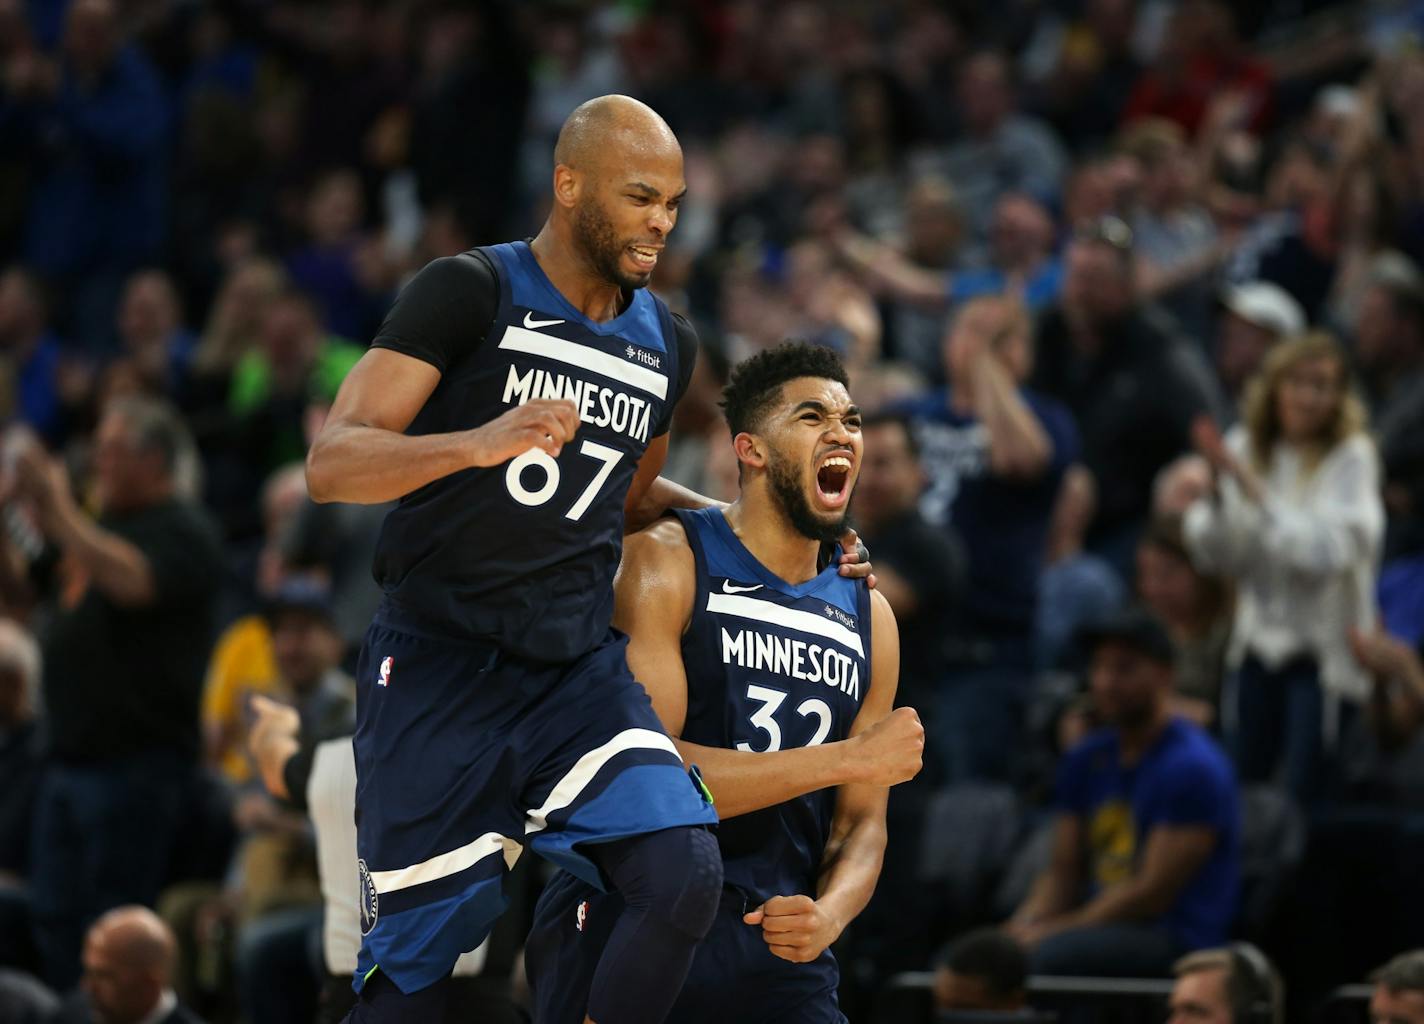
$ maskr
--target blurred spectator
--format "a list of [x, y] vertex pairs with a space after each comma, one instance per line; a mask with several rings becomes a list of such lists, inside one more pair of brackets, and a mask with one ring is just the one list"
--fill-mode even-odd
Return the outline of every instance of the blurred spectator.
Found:
[[890, 602], [899, 627], [901, 658], [899, 702], [933, 714], [932, 703], [948, 666], [948, 646], [958, 629], [961, 607], [966, 595], [966, 554], [953, 527], [932, 526], [920, 515], [918, 504], [926, 481], [912, 427], [903, 417], [870, 417], [862, 428], [865, 450], [852, 505], [858, 531], [874, 552], [879, 592]]
[[855, 379], [879, 357], [882, 333], [880, 312], [866, 291], [854, 277], [835, 265], [828, 247], [816, 240], [804, 239], [793, 245], [785, 254], [785, 292], [794, 322], [790, 335], [834, 350], [846, 364], [848, 373]]
[[1255, 376], [1267, 354], [1279, 341], [1300, 335], [1307, 326], [1304, 312], [1294, 298], [1279, 286], [1266, 281], [1257, 281], [1228, 287], [1221, 294], [1221, 315], [1218, 320], [1215, 354], [1217, 376], [1225, 390], [1231, 417], [1239, 414], [1238, 404], [1248, 381]]
[[[238, 816], [246, 838], [239, 854], [238, 889], [227, 894], [243, 926], [235, 953], [240, 997], [248, 1019], [283, 1024], [305, 1024], [316, 1008], [316, 987], [305, 956], [311, 934], [320, 923], [320, 891], [313, 846], [305, 820], [261, 789], [251, 788], [239, 799]], [[338, 669], [344, 645], [333, 624], [329, 595], [323, 587], [294, 579], [279, 589], [268, 610], [278, 682], [275, 692], [295, 707], [303, 734], [316, 742], [352, 735], [355, 723], [355, 683]]]
[[212, 639], [212, 611], [221, 561], [217, 537], [204, 512], [176, 493], [175, 477], [191, 444], [180, 421], [164, 406], [141, 400], [116, 402], [104, 415], [95, 437], [94, 496], [101, 517], [91, 520], [73, 495], [65, 468], [34, 443], [12, 438], [8, 494], [32, 509], [36, 524], [54, 550], [35, 567], [52, 578], [52, 603], [42, 635], [45, 703], [51, 761], [39, 798], [34, 837], [33, 885], [39, 941], [48, 979], [62, 990], [74, 981], [83, 929], [95, 914], [125, 901], [154, 901], [162, 885], [201, 747], [198, 716], [203, 668]]
[[934, 970], [934, 1003], [936, 1011], [942, 1014], [952, 1011], [985, 1011], [1001, 1014], [1006, 1022], [1014, 1021], [1014, 1011], [1026, 1010], [1027, 959], [1021, 946], [998, 929], [987, 928], [971, 932], [957, 939], [938, 954]]
[[318, 179], [310, 190], [305, 217], [306, 244], [289, 254], [285, 264], [293, 284], [310, 298], [321, 313], [322, 323], [329, 332], [342, 337], [365, 339], [377, 325], [390, 285], [377, 242], [363, 237], [364, 203], [360, 179], [353, 170], [337, 170]]
[[1122, 606], [1128, 591], [1122, 579], [1109, 563], [1085, 550], [1085, 539], [1096, 510], [1096, 490], [1093, 476], [1080, 465], [1072, 465], [1064, 473], [1050, 524], [1045, 565], [1040, 577], [1035, 646], [1040, 670], [1060, 666], [1081, 626], [1105, 617]]
[[7, 360], [6, 375], [11, 379], [13, 392], [3, 412], [27, 424], [49, 443], [60, 441], [65, 423], [64, 403], [60, 388], [61, 343], [50, 328], [45, 300], [38, 283], [28, 271], [16, 265], [0, 273], [0, 350]]
[[[996, 202], [990, 227], [991, 265], [984, 269], [957, 269], [947, 272], [922, 266], [909, 255], [855, 233], [840, 231], [833, 237], [837, 252], [894, 301], [934, 311], [984, 295], [1006, 295], [1020, 300], [1033, 312], [1058, 300], [1063, 270], [1053, 253], [1054, 225], [1046, 208], [1029, 194], [1008, 193]], [[939, 368], [929, 362], [928, 354], [917, 350], [903, 353], [933, 377]]]
[[1371, 675], [1372, 685], [1367, 711], [1347, 738], [1341, 757], [1346, 786], [1345, 796], [1356, 801], [1397, 806], [1417, 806], [1424, 797], [1424, 664], [1418, 651], [1383, 631], [1351, 630], [1350, 646], [1359, 664]]
[[1033, 627], [1049, 524], [1062, 474], [1076, 456], [1077, 438], [1070, 416], [1061, 406], [1022, 387], [1034, 363], [1031, 324], [1025, 308], [1012, 299], [984, 297], [966, 303], [944, 338], [944, 359], [950, 385], [902, 406], [913, 428], [930, 483], [921, 506], [929, 522], [952, 525], [964, 541], [969, 557], [965, 629], [970, 646], [943, 687], [938, 722], [951, 732], [937, 737], [949, 780], [1007, 778], [1021, 723], [1033, 659]]
[[1203, 950], [1187, 955], [1172, 966], [1175, 980], [1169, 1002], [1169, 1024], [1283, 1024], [1284, 1001], [1281, 981], [1271, 965], [1257, 948], [1245, 943], [1236, 943], [1226, 947]]
[[41, 660], [37, 642], [24, 628], [9, 620], [0, 620], [0, 777], [6, 781], [0, 792], [0, 964], [15, 965], [31, 969], [37, 967], [31, 939], [30, 902], [27, 884], [30, 875], [30, 843], [37, 795], [42, 776], [42, 740], [38, 714], [40, 699]]
[[1369, 977], [1374, 986], [1370, 1001], [1371, 1024], [1424, 1024], [1424, 950], [1414, 950], [1396, 956]]
[[981, 247], [990, 235], [990, 218], [999, 198], [1007, 192], [1022, 192], [1044, 203], [1055, 201], [1059, 195], [1066, 166], [1064, 152], [1052, 132], [1039, 120], [1020, 113], [1011, 64], [1002, 54], [984, 50], [967, 58], [960, 69], [956, 97], [962, 132], [961, 139], [929, 157], [922, 168], [942, 175], [955, 189], [965, 214], [971, 242]]
[[1232, 597], [1230, 587], [1223, 580], [1200, 573], [1194, 566], [1177, 523], [1158, 520], [1151, 525], [1138, 546], [1136, 566], [1136, 591], [1140, 600], [1160, 619], [1171, 637], [1175, 652], [1175, 676], [1177, 689], [1173, 704], [1174, 711], [1206, 728], [1214, 729], [1218, 722], [1220, 696], [1232, 623]]
[[26, 261], [40, 276], [69, 297], [64, 311], [71, 336], [86, 346], [105, 349], [113, 342], [113, 314], [124, 275], [158, 255], [164, 235], [166, 104], [158, 77], [143, 52], [125, 42], [115, 0], [76, 0], [68, 6], [62, 54], [58, 60], [34, 49], [21, 49], [8, 61], [5, 92], [0, 94], [0, 149], [24, 153], [32, 170], [25, 249]]
[[172, 986], [176, 944], [169, 928], [152, 911], [140, 906], [122, 906], [107, 912], [90, 928], [84, 940], [82, 991], [67, 1001], [48, 1024], [203, 1024], [200, 1019], [180, 1004]]
[[[228, 410], [237, 423], [237, 450], [231, 454], [242, 456], [233, 469], [250, 477], [255, 468], [263, 477], [280, 466], [305, 458], [309, 408], [314, 405], [324, 410], [334, 398], [342, 380], [364, 351], [345, 339], [325, 332], [311, 299], [297, 291], [288, 291], [271, 302], [263, 319], [258, 348], [246, 352], [235, 364], [228, 399]], [[255, 481], [247, 492], [249, 500], [256, 487]]]
[[1081, 6], [1081, 17], [1063, 28], [1055, 64], [1039, 87], [1040, 101], [1052, 123], [1076, 151], [1083, 152], [1110, 138], [1118, 127], [1123, 107], [1142, 70], [1132, 50], [1138, 5], [1131, 0], [1090, 0]]
[[1145, 612], [1130, 610], [1091, 629], [1090, 687], [1095, 708], [1108, 725], [1071, 751], [1060, 765], [1052, 860], [1010, 922], [1007, 929], [1029, 949], [1033, 974], [1161, 977], [1182, 953], [1222, 943], [1234, 915], [1237, 901], [1239, 824], [1235, 780], [1228, 760], [1199, 726], [1170, 714], [1174, 653], [1165, 629]]
[[1232, 6], [1222, 0], [1185, 0], [1174, 8], [1155, 64], [1137, 81], [1123, 115], [1128, 120], [1155, 115], [1175, 121], [1189, 134], [1195, 134], [1207, 116], [1210, 100], [1224, 94], [1239, 97], [1240, 123], [1259, 131], [1270, 116], [1270, 77], [1267, 65], [1250, 53], [1243, 44]]
[[[285, 274], [276, 263], [262, 258], [253, 258], [238, 264], [226, 276], [211, 307], [192, 361], [195, 388], [206, 403], [219, 404], [227, 395], [232, 373], [241, 359], [258, 348], [263, 321], [269, 307], [282, 293], [286, 285]], [[201, 407], [193, 411], [199, 422], [210, 418], [208, 409]], [[204, 430], [196, 428], [200, 444], [204, 439]]]
[[181, 408], [185, 405], [197, 337], [183, 325], [183, 313], [176, 288], [166, 273], [154, 269], [132, 275], [126, 282], [118, 310], [117, 332], [124, 352], [132, 361], [150, 394], [166, 398]]
[[1136, 537], [1147, 521], [1152, 481], [1159, 469], [1190, 446], [1190, 424], [1199, 413], [1220, 409], [1221, 401], [1201, 354], [1177, 335], [1174, 326], [1159, 310], [1141, 303], [1133, 288], [1133, 234], [1123, 221], [1111, 216], [1079, 230], [1066, 252], [1063, 302], [1046, 314], [1041, 326], [1033, 379], [1035, 389], [1064, 403], [1073, 413], [1082, 436], [1083, 462], [1094, 475], [1098, 490], [1098, 512], [1089, 535], [1089, 548], [1104, 556], [1126, 577], [1129, 573]]
[[[202, 715], [206, 757], [231, 783], [245, 783], [251, 776], [250, 766], [240, 750], [248, 700], [253, 693], [270, 693], [276, 688], [278, 675], [268, 617], [260, 610], [235, 618], [222, 632], [211, 654], [204, 689]], [[262, 495], [264, 538], [256, 560], [252, 594], [243, 596], [263, 604], [273, 599], [290, 571], [282, 550], [307, 496], [304, 465], [299, 463], [281, 469], [265, 483]]]
[[1372, 410], [1372, 425], [1383, 462], [1386, 507], [1389, 514], [1389, 529], [1386, 535], [1386, 559], [1424, 552], [1424, 276], [1403, 254], [1391, 253], [1376, 259], [1362, 300], [1356, 325], [1355, 352]]
[[1187, 546], [1200, 570], [1235, 580], [1239, 593], [1228, 663], [1237, 671], [1228, 729], [1243, 782], [1268, 781], [1280, 772], [1289, 791], [1301, 802], [1318, 798], [1324, 785], [1326, 749], [1333, 749], [1351, 711], [1369, 698], [1370, 680], [1350, 654], [1347, 632], [1352, 628], [1370, 629], [1375, 617], [1374, 590], [1383, 526], [1377, 455], [1364, 427], [1364, 408], [1351, 387], [1343, 352], [1329, 336], [1317, 334], [1276, 346], [1249, 387], [1242, 422], [1222, 439], [1210, 422], [1199, 422], [1195, 441], [1215, 472], [1214, 492], [1190, 505], [1184, 523]]
[[1173, 122], [1152, 118], [1130, 123], [1118, 145], [1140, 165], [1139, 201], [1130, 222], [1135, 244], [1137, 285], [1142, 298], [1157, 301], [1175, 317], [1188, 336], [1205, 343], [1214, 273], [1230, 251], [1208, 211], [1198, 200], [1197, 167], [1180, 127]]

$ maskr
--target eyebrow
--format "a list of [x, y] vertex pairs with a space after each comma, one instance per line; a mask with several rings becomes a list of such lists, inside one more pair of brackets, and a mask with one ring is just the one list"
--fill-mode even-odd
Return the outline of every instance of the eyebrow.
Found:
[[[627, 184], [625, 187], [638, 191], [649, 197], [659, 197], [663, 194], [658, 189], [646, 183], [640, 181], [636, 181]], [[672, 197], [672, 201], [680, 200], [687, 194], [687, 188], [685, 187]]]
[[[824, 414], [827, 412], [827, 408], [824, 404], [817, 400], [805, 400], [792, 409], [792, 415], [804, 410], [809, 410]], [[859, 407], [855, 405], [850, 405], [845, 412], [845, 417], [862, 415]]]

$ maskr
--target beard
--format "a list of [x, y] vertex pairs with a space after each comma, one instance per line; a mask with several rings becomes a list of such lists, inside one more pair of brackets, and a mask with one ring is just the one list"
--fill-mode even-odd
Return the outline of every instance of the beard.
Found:
[[835, 543], [846, 532], [848, 516], [844, 513], [834, 520], [827, 521], [816, 516], [812, 509], [796, 472], [788, 460], [773, 452], [768, 463], [768, 477], [773, 495], [798, 534], [809, 539], [824, 543]]
[[646, 286], [651, 278], [651, 273], [630, 275], [623, 270], [619, 262], [627, 245], [618, 239], [613, 224], [596, 201], [586, 198], [575, 208], [573, 222], [575, 241], [586, 260], [598, 276], [626, 291], [635, 290]]

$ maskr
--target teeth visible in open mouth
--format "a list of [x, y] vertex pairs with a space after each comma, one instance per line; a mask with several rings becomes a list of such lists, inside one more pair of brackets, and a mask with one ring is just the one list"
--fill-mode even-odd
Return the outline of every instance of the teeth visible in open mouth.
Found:
[[658, 258], [659, 250], [637, 246], [630, 246], [630, 250], [639, 262], [647, 264], [655, 263]]
[[850, 460], [844, 457], [838, 456], [834, 456], [823, 462], [823, 468], [836, 467], [840, 467], [848, 470], [851, 466]]

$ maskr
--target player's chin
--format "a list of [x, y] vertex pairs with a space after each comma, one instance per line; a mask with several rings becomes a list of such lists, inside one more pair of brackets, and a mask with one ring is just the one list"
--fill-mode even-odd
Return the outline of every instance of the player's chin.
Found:
[[619, 268], [619, 283], [624, 289], [635, 290], [649, 286], [656, 264], [656, 258], [651, 262], [634, 257], [631, 253], [625, 251], [620, 261]]

